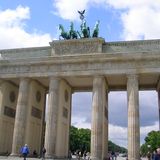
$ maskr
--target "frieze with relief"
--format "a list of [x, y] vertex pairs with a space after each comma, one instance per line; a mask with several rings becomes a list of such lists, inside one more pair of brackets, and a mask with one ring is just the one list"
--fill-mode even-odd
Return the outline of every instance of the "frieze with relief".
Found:
[[6, 106], [4, 106], [4, 115], [9, 116], [7, 117], [15, 118], [16, 110], [10, 107]]
[[31, 115], [36, 118], [41, 119], [42, 115], [42, 111], [41, 110], [37, 108], [32, 106]]
[[51, 47], [54, 49], [51, 51], [55, 53], [53, 54], [61, 55], [78, 54], [96, 53], [98, 53], [102, 52], [102, 44], [104, 43], [104, 39], [100, 38], [94, 38], [96, 39], [92, 38], [94, 39], [89, 39], [75, 40], [77, 41], [73, 40], [69, 40], [65, 41], [66, 40], [58, 41], [54, 41], [50, 43]]

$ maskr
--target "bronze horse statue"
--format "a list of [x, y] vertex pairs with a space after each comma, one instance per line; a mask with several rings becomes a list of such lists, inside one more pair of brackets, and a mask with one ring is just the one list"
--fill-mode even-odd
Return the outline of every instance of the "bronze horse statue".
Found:
[[87, 28], [86, 21], [83, 21], [80, 27], [81, 27], [81, 32], [80, 34], [77, 30], [77, 32], [80, 38], [90, 38], [90, 29], [88, 26]]
[[59, 38], [60, 40], [62, 36], [63, 39], [69, 40], [67, 39], [77, 39], [78, 37], [77, 33], [74, 29], [73, 22], [71, 22], [70, 28], [69, 32], [67, 32], [65, 31], [63, 26], [61, 24], [59, 25], [59, 29], [61, 32]]
[[70, 35], [70, 39], [77, 39], [78, 37], [77, 33], [74, 29], [74, 27], [73, 22], [71, 22], [69, 34]]
[[65, 31], [63, 26], [60, 24], [59, 25], [59, 29], [61, 32], [59, 38], [60, 40], [62, 36], [63, 39], [70, 39], [70, 37], [69, 33]]
[[99, 25], [100, 21], [98, 20], [95, 25], [92, 35], [93, 39], [95, 37], [98, 37], [99, 31]]

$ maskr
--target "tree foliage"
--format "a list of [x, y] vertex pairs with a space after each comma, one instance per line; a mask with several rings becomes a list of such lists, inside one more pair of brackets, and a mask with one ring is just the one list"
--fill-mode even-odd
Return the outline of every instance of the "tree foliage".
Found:
[[[82, 129], [84, 128], [79, 129], [73, 126], [71, 126], [70, 131], [70, 150], [73, 152], [77, 150], [81, 150], [83, 152], [85, 151], [90, 152], [90, 148], [91, 134], [91, 130], [89, 129]], [[126, 149], [117, 145], [110, 141], [108, 141], [108, 151], [120, 152], [121, 153], [126, 153], [127, 151]]]
[[111, 152], [112, 151], [122, 153], [127, 153], [127, 149], [118, 145], [117, 145], [111, 141], [108, 141], [108, 151]]
[[141, 146], [141, 154], [146, 155], [148, 151], [149, 152], [152, 152], [156, 150], [156, 149], [160, 147], [160, 131], [153, 131], [149, 132], [145, 139], [145, 143]]
[[72, 152], [77, 150], [86, 151], [84, 150], [89, 151], [90, 151], [90, 143], [91, 131], [88, 129], [79, 129], [73, 126], [70, 129], [70, 149]]

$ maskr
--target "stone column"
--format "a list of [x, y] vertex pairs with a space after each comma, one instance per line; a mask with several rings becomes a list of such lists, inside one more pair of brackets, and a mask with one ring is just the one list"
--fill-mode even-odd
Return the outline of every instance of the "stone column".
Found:
[[103, 88], [104, 91], [102, 92], [104, 92], [103, 97], [104, 95], [103, 99], [104, 103], [103, 104], [103, 134], [102, 141], [103, 143], [102, 150], [103, 148], [102, 153], [102, 159], [104, 160], [108, 159], [108, 85], [107, 87], [105, 82], [104, 84], [105, 86]]
[[160, 87], [157, 92], [158, 92], [158, 103], [159, 115], [159, 132], [160, 130]]
[[[105, 113], [104, 112], [106, 105], [106, 89], [105, 78], [102, 76], [95, 76], [93, 80], [93, 87], [92, 112], [91, 132], [91, 159], [94, 160], [101, 160], [105, 157], [102, 156], [105, 156], [103, 152], [106, 151], [106, 148], [104, 148], [104, 137], [106, 137], [106, 141], [107, 141], [107, 137], [108, 133], [107, 134], [108, 127], [107, 125], [107, 129], [104, 129], [104, 117]], [[107, 145], [106, 142], [105, 144]], [[107, 114], [106, 116], [108, 116]], [[107, 118], [108, 120], [108, 117]]]
[[55, 156], [56, 139], [57, 129], [57, 122], [58, 116], [57, 118], [58, 113], [59, 97], [59, 91], [60, 79], [53, 77], [51, 77], [50, 80], [49, 88], [48, 103], [48, 109], [46, 119], [46, 124], [45, 139], [46, 157], [49, 158], [54, 158]]
[[160, 130], [160, 79], [159, 79], [157, 87], [158, 99], [158, 103], [159, 117], [159, 132]]
[[127, 89], [128, 107], [128, 159], [131, 160], [139, 160], [140, 158], [140, 152], [139, 154], [140, 148], [140, 134], [139, 117], [139, 99], [138, 80], [138, 76], [136, 75], [128, 75], [127, 84]]
[[25, 78], [22, 78], [20, 81], [19, 91], [17, 105], [16, 109], [16, 113], [14, 129], [13, 137], [12, 150], [11, 156], [18, 156], [19, 154], [20, 149], [24, 144], [26, 128], [26, 124], [28, 112], [28, 105], [29, 87], [29, 79]]

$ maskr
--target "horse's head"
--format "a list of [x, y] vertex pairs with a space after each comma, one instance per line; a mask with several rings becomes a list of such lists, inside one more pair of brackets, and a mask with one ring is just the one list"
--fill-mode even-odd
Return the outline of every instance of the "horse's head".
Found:
[[87, 29], [86, 21], [83, 21], [82, 26], [81, 25], [82, 30], [85, 29]]
[[100, 21], [98, 21], [100, 20], [96, 21], [95, 26], [95, 28], [98, 28]]
[[59, 30], [65, 31], [64, 30], [64, 29], [62, 25], [60, 23], [59, 26]]
[[70, 27], [70, 28], [72, 31], [74, 27], [73, 22], [71, 22]]
[[83, 25], [86, 29], [86, 21], [84, 21]]

